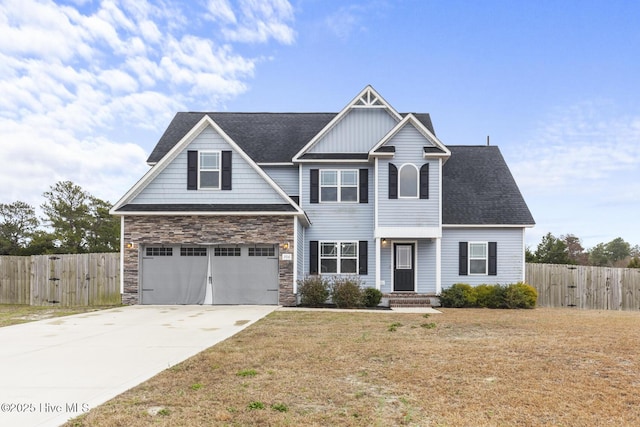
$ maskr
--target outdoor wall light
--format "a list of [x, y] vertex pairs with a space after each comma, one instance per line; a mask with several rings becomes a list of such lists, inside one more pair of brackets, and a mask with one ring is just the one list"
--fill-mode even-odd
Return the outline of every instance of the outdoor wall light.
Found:
[[135, 246], [136, 245], [132, 242], [127, 242], [129, 243], [125, 243], [127, 244], [125, 245], [127, 249], [133, 249]]
[[285, 250], [288, 250], [289, 248], [289, 244], [290, 243], [286, 242], [282, 244], [282, 248]]

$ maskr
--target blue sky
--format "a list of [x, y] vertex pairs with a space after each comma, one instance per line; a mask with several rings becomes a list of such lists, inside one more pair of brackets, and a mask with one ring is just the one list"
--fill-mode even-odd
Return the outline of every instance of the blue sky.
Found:
[[42, 204], [42, 193], [58, 180], [71, 180], [98, 197], [114, 202], [147, 170], [145, 159], [176, 111], [338, 111], [369, 83], [399, 112], [430, 112], [438, 138], [448, 145], [486, 144], [487, 135], [502, 151], [538, 224], [528, 232], [527, 243], [534, 247], [545, 233], [578, 235], [587, 248], [620, 236], [632, 244], [640, 244], [640, 85], [640, 3], [627, 1], [425, 1], [230, 0], [158, 1], [132, 0], [90, 1], [0, 0], [0, 203], [22, 200], [35, 206]]

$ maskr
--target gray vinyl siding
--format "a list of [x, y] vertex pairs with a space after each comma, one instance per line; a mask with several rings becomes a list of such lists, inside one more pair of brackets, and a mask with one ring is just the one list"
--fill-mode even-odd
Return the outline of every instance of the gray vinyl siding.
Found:
[[302, 168], [302, 192], [301, 203], [311, 223], [310, 227], [305, 230], [304, 276], [309, 274], [309, 241], [368, 241], [368, 274], [359, 276], [366, 286], [375, 287], [375, 242], [373, 236], [374, 209], [373, 190], [373, 170], [369, 167], [368, 203], [310, 203], [310, 169], [328, 169], [337, 170], [354, 169], [358, 170], [365, 167], [361, 164], [350, 165], [346, 164], [335, 167], [324, 164], [316, 165], [305, 164]]
[[[395, 146], [395, 156], [391, 159], [383, 158], [378, 161], [378, 186], [379, 196], [378, 227], [439, 227], [440, 205], [439, 189], [441, 176], [439, 159], [423, 159], [423, 147], [432, 144], [411, 125], [407, 125], [396, 134], [386, 145]], [[393, 163], [397, 167], [399, 172], [403, 164], [409, 163], [413, 164], [419, 169], [424, 163], [429, 163], [429, 199], [389, 199], [388, 195], [389, 183], [389, 163]]]
[[290, 196], [299, 196], [299, 171], [298, 166], [292, 166], [263, 166], [262, 169]]
[[[487, 284], [508, 284], [522, 281], [524, 276], [523, 249], [523, 228], [443, 228], [442, 245], [442, 288], [445, 289], [456, 283], [467, 283], [472, 285]], [[497, 242], [497, 276], [481, 275], [470, 275], [462, 276], [458, 274], [459, 242]]]
[[[436, 285], [436, 244], [434, 240], [422, 239], [417, 240], [417, 258], [415, 266], [417, 269], [417, 283], [416, 292], [420, 293], [435, 294], [437, 290]], [[393, 240], [387, 239], [387, 241], [381, 248], [381, 266], [380, 271], [382, 284], [380, 290], [384, 293], [388, 293], [393, 291]], [[402, 240], [402, 242], [414, 242], [409, 240]]]
[[230, 204], [240, 203], [261, 204], [275, 204], [286, 203], [283, 199], [237, 152], [233, 152], [232, 161], [232, 191], [212, 190], [187, 190], [187, 150], [230, 150], [231, 146], [209, 126], [203, 132], [199, 135], [147, 186], [142, 191], [131, 203], [138, 204], [207, 203]]
[[354, 153], [358, 152], [363, 153], [367, 152], [385, 135], [397, 124], [397, 120], [383, 109], [352, 109], [343, 117], [341, 121], [334, 126], [309, 152], [314, 153]]

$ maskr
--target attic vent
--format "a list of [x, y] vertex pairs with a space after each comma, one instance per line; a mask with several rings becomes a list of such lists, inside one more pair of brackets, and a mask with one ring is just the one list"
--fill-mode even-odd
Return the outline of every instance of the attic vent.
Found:
[[371, 107], [383, 106], [383, 104], [376, 95], [369, 90], [367, 90], [355, 103], [356, 106]]

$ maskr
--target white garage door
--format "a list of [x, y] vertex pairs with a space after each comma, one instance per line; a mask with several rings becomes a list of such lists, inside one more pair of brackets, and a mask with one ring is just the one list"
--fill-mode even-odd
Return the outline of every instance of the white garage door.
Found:
[[141, 304], [278, 304], [278, 268], [277, 245], [220, 245], [218, 246], [191, 246], [143, 247], [141, 297]]

